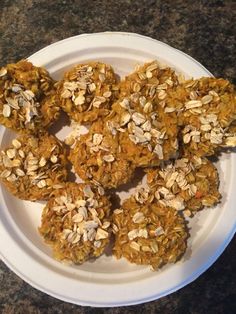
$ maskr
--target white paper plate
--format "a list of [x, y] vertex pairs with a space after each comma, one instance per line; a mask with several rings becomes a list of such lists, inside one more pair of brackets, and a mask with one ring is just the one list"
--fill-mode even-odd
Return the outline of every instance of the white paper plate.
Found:
[[[12, 196], [2, 187], [0, 191], [0, 250], [3, 261], [18, 275], [34, 287], [59, 299], [81, 305], [100, 306], [117, 306], [141, 303], [160, 298], [177, 290], [194, 280], [210, 266], [221, 254], [235, 233], [236, 210], [235, 212], [236, 196], [234, 189], [236, 182], [235, 169], [236, 161], [236, 153], [222, 155], [218, 167], [220, 174], [221, 184], [220, 189], [223, 195], [222, 203], [215, 208], [201, 212], [190, 222], [191, 230], [191, 236], [186, 254], [182, 260], [176, 264], [167, 266], [157, 272], [152, 272], [146, 267], [133, 266], [124, 260], [117, 261], [110, 256], [102, 256], [94, 262], [88, 262], [81, 266], [66, 266], [52, 259], [50, 250], [43, 242], [37, 231], [40, 221], [40, 216], [43, 204], [39, 202], [35, 203], [18, 200]], [[46, 67], [54, 78], [59, 79], [65, 70], [77, 63], [92, 60], [104, 61], [112, 65], [116, 71], [122, 76], [132, 71], [135, 64], [157, 59], [190, 77], [198, 77], [211, 75], [204, 67], [187, 55], [158, 41], [139, 35], [127, 33], [112, 33], [111, 32], [77, 36], [58, 42], [39, 51], [28, 59], [36, 65]], [[1, 147], [6, 145], [12, 137], [11, 132], [0, 127], [0, 139]], [[63, 136], [64, 130], [59, 135]]]

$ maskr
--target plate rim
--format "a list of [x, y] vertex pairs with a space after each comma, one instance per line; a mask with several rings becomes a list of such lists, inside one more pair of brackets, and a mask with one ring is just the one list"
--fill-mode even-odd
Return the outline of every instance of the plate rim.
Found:
[[[217, 251], [214, 256], [203, 265], [198, 271], [196, 270], [192, 277], [187, 278], [182, 284], [176, 285], [171, 289], [167, 291], [160, 296], [153, 295], [147, 298], [139, 300], [134, 300], [127, 302], [121, 302], [116, 304], [107, 302], [103, 303], [90, 302], [81, 300], [69, 300], [68, 298], [47, 289], [34, 282], [31, 278], [29, 278], [13, 265], [1, 251], [0, 256], [4, 262], [9, 268], [32, 286], [37, 289], [41, 291], [66, 302], [82, 305], [101, 307], [109, 307], [139, 304], [142, 303], [155, 300], [159, 298], [170, 294], [178, 290], [193, 281], [211, 266], [221, 254], [229, 243], [233, 237], [235, 232], [236, 226], [236, 222], [232, 228], [232, 229], [225, 240], [223, 244]], [[133, 37], [137, 37], [158, 43], [172, 49], [176, 51], [180, 54], [186, 57], [203, 69], [207, 74], [212, 75], [206, 68], [193, 58], [185, 53], [177, 49], [172, 47], [167, 44], [152, 38], [134, 33], [116, 32], [104, 32], [100, 33], [83, 34], [79, 35], [70, 37], [45, 47], [31, 55], [29, 59], [36, 57], [39, 54], [46, 50], [50, 47], [55, 47], [58, 45], [62, 45], [71, 40], [77, 40], [78, 38], [96, 36], [101, 36], [112, 34], [113, 36], [118, 35], [124, 35]], [[0, 220], [0, 237], [3, 231], [2, 220]], [[0, 132], [4, 134], [4, 130], [1, 126]], [[2, 188], [1, 186], [0, 197], [3, 198], [2, 192]], [[0, 249], [2, 248], [1, 243], [2, 243], [0, 239]], [[236, 199], [235, 195], [234, 198]]]

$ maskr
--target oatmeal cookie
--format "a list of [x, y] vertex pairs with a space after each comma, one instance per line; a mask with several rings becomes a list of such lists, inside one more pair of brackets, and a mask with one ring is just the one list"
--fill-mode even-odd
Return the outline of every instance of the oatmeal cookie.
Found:
[[178, 116], [178, 124], [182, 127], [180, 134], [184, 148], [187, 152], [192, 153], [198, 156], [208, 156], [212, 155], [222, 146], [232, 146], [232, 144], [236, 142], [236, 138], [227, 140], [228, 137], [233, 137], [229, 134], [228, 129], [231, 124], [236, 118], [236, 95], [234, 87], [229, 81], [223, 79], [209, 78], [208, 77], [187, 81], [180, 85], [175, 89], [171, 91], [166, 99], [165, 110], [173, 110], [177, 112]]
[[51, 195], [50, 199], [43, 210], [41, 224], [39, 231], [43, 237], [46, 243], [52, 247], [54, 256], [57, 260], [77, 263], [82, 263], [92, 257], [97, 257], [101, 255], [109, 241], [110, 235], [110, 203], [102, 188], [91, 185], [71, 183], [66, 183], [63, 188], [55, 190]]
[[[179, 81], [178, 77], [174, 70], [167, 66], [160, 65], [156, 59], [143, 65], [138, 65], [133, 73], [126, 76], [125, 79], [120, 82], [119, 87], [121, 97], [126, 97], [131, 95], [136, 96], [147, 96], [151, 98], [157, 94], [160, 101], [165, 99], [166, 95], [166, 91], [178, 85]], [[140, 103], [143, 107], [148, 101], [147, 99], [145, 103], [143, 98]], [[138, 92], [138, 95], [134, 94]]]
[[86, 64], [79, 64], [74, 67], [64, 74], [63, 80], [58, 83], [58, 92], [62, 109], [68, 114], [70, 118], [78, 122], [91, 122], [96, 120], [100, 117], [108, 114], [112, 103], [117, 96], [118, 90], [116, 76], [111, 66], [98, 62], [90, 62]]
[[103, 121], [97, 121], [92, 124], [88, 134], [82, 135], [80, 137], [74, 144], [70, 150], [69, 159], [73, 165], [76, 173], [84, 180], [87, 182], [98, 182], [105, 188], [115, 188], [128, 182], [131, 178], [134, 172], [135, 168], [132, 162], [128, 161], [125, 154], [120, 146], [118, 137], [114, 136], [105, 129]]
[[[205, 206], [209, 207], [217, 204], [220, 200], [221, 196], [218, 190], [219, 182], [218, 172], [212, 162], [207, 159], [194, 156], [195, 157], [185, 157], [164, 163], [160, 167], [147, 169], [147, 186], [148, 184], [147, 199], [151, 197], [156, 201], [164, 206], [172, 207], [179, 211], [183, 209], [186, 216], [193, 216], [196, 212], [200, 210]], [[139, 200], [139, 194], [135, 197]]]
[[55, 83], [44, 68], [34, 66], [26, 60], [22, 60], [14, 64], [9, 64], [0, 69], [0, 123], [7, 127], [19, 132], [19, 131], [30, 130], [35, 132], [39, 129], [50, 126], [59, 116], [60, 109], [59, 104], [59, 100], [54, 85]]
[[153, 269], [159, 268], [167, 263], [173, 263], [180, 259], [185, 252], [187, 245], [188, 232], [186, 223], [183, 217], [181, 217], [177, 211], [172, 208], [165, 207], [157, 203], [149, 203], [139, 204], [135, 199], [133, 195], [132, 197], [125, 201], [120, 209], [115, 210], [113, 214], [113, 230], [115, 234], [115, 242], [113, 250], [113, 253], [118, 259], [122, 257], [126, 258], [129, 262], [144, 265], [151, 265]]
[[21, 199], [33, 201], [38, 200], [43, 200], [48, 199], [51, 191], [67, 179], [67, 172], [66, 168], [67, 162], [65, 149], [62, 144], [55, 137], [44, 132], [37, 137], [27, 133], [13, 140], [10, 146], [0, 152], [0, 178], [8, 190], [15, 196]]
[[175, 157], [178, 146], [177, 134], [178, 136], [177, 115], [173, 111], [166, 113], [163, 107], [163, 102], [170, 89], [178, 83], [178, 79], [173, 70], [169, 68], [160, 69], [157, 62], [155, 61], [142, 66], [134, 73], [126, 77], [124, 81], [120, 84], [121, 97], [113, 104], [111, 113], [106, 119], [106, 126], [110, 133], [114, 135], [118, 133], [120, 145], [125, 153], [127, 159], [132, 161], [137, 167], [142, 166], [158, 165], [162, 161]]

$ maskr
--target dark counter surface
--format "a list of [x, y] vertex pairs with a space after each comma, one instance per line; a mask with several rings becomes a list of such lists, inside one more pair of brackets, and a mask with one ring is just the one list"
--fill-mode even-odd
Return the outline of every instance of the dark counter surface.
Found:
[[[26, 57], [40, 49], [56, 41], [78, 34], [107, 31], [117, 31], [134, 32], [157, 39], [183, 51], [197, 60], [216, 76], [227, 78], [236, 84], [236, 64], [235, 59], [236, 49], [236, 6], [235, 1], [179, 1], [154, 1], [150, 0], [136, 1], [88, 1], [16, 0], [2, 0], [0, 12], [0, 66]], [[15, 313], [127, 313], [178, 313], [182, 314], [195, 313], [222, 313], [227, 314], [236, 313], [236, 240], [235, 236], [225, 251], [212, 267], [191, 284], [172, 294], [159, 300], [140, 305], [128, 307], [104, 309], [98, 309], [73, 305], [55, 299], [33, 288], [23, 281], [6, 267], [3, 262], [0, 262], [0, 313], [6, 314]]]

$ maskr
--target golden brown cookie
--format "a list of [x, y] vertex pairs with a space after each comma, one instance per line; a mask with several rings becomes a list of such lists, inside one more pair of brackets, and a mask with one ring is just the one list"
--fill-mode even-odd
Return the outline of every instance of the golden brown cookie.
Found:
[[174, 110], [178, 115], [178, 123], [181, 127], [180, 137], [182, 141], [185, 151], [200, 156], [207, 156], [212, 155], [222, 146], [235, 146], [236, 138], [227, 140], [228, 137], [233, 137], [228, 133], [228, 128], [236, 118], [236, 95], [234, 87], [229, 81], [223, 79], [209, 78], [199, 78], [201, 79], [192, 80], [185, 82], [171, 91], [166, 99], [165, 110]]
[[52, 247], [54, 256], [58, 260], [76, 263], [82, 263], [90, 258], [99, 256], [103, 253], [105, 248], [109, 241], [111, 232], [110, 229], [110, 203], [102, 188], [90, 185], [71, 183], [66, 183], [63, 188], [55, 190], [52, 194], [48, 202], [43, 210], [41, 224], [39, 230], [46, 243]]
[[156, 60], [141, 67], [135, 72], [126, 77], [120, 84], [121, 96], [113, 105], [111, 113], [106, 119], [106, 125], [111, 134], [118, 134], [120, 145], [125, 154], [126, 158], [134, 163], [137, 167], [144, 166], [158, 165], [162, 161], [170, 158], [175, 157], [178, 146], [177, 134], [178, 134], [177, 116], [175, 112], [165, 112], [163, 106], [163, 102], [169, 90], [179, 82], [173, 70], [169, 68], [160, 69]]
[[[126, 97], [131, 95], [136, 96], [140, 96], [139, 92], [143, 96], [147, 96], [152, 99], [157, 95], [157, 96], [160, 101], [165, 99], [166, 95], [166, 92], [179, 84], [179, 80], [177, 75], [174, 70], [167, 66], [160, 65], [157, 60], [155, 60], [150, 62], [143, 64], [137, 66], [134, 72], [126, 76], [119, 84], [120, 94], [121, 97]], [[144, 100], [140, 101], [144, 102]], [[143, 106], [146, 104], [144, 103]], [[138, 93], [138, 95], [135, 94]]]
[[10, 146], [0, 152], [0, 178], [8, 190], [15, 196], [21, 199], [34, 201], [48, 199], [51, 192], [67, 179], [67, 162], [65, 149], [60, 141], [53, 136], [45, 132], [36, 137], [27, 133], [13, 140]]
[[191, 216], [201, 209], [205, 206], [210, 207], [217, 204], [220, 200], [221, 196], [218, 190], [219, 184], [219, 179], [217, 170], [211, 161], [205, 158], [193, 156], [194, 157], [186, 157], [165, 163], [159, 167], [155, 168], [151, 168], [147, 170], [147, 184], [149, 189], [149, 193], [154, 199], [156, 201], [164, 206], [174, 207], [177, 210], [184, 210], [184, 212], [187, 216]]
[[153, 269], [157, 269], [167, 263], [173, 263], [180, 259], [185, 252], [187, 245], [188, 232], [185, 220], [177, 211], [171, 208], [163, 206], [157, 203], [148, 203], [140, 204], [135, 200], [134, 195], [124, 202], [121, 208], [114, 211], [113, 216], [113, 230], [115, 234], [115, 242], [113, 252], [118, 259], [122, 257], [126, 258], [129, 262], [142, 265], [151, 265]]
[[50, 126], [58, 117], [60, 109], [59, 102], [54, 85], [55, 83], [45, 69], [41, 67], [36, 67], [26, 60], [22, 60], [14, 64], [9, 64], [0, 69], [0, 123], [7, 127], [19, 132], [26, 129], [35, 132], [39, 129]]
[[116, 76], [111, 66], [100, 62], [89, 62], [85, 64], [79, 64], [66, 72], [62, 80], [58, 84], [58, 92], [62, 108], [69, 116], [72, 120], [79, 122], [91, 122], [96, 120], [100, 117], [108, 114], [112, 103], [117, 96], [117, 92], [118, 88], [116, 84], [117, 82]]
[[101, 121], [94, 122], [91, 127], [88, 134], [82, 135], [75, 142], [70, 151], [69, 158], [73, 165], [76, 173], [84, 180], [87, 182], [98, 182], [105, 188], [115, 188], [129, 181], [134, 173], [135, 168], [132, 162], [128, 161], [126, 155], [122, 150], [122, 148], [119, 143], [119, 138], [113, 135], [105, 128], [104, 123]]

